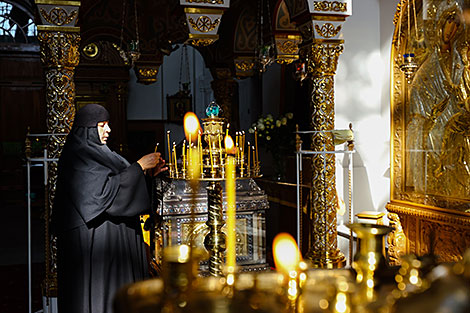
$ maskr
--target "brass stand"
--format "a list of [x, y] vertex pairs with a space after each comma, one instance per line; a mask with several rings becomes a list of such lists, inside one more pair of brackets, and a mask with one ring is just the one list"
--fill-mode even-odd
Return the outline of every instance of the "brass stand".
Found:
[[221, 230], [222, 226], [224, 225], [222, 199], [222, 186], [219, 182], [210, 181], [207, 187], [208, 197], [208, 219], [206, 224], [209, 228], [210, 232], [206, 236], [204, 240], [204, 246], [210, 254], [209, 263], [209, 273], [213, 276], [223, 276], [222, 269], [224, 262], [222, 255], [226, 248], [225, 239], [225, 235]]

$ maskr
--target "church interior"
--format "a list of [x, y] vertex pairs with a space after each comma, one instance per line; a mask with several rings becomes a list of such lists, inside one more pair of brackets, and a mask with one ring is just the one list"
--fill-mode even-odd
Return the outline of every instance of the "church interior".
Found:
[[[57, 173], [57, 162], [77, 111], [91, 103], [107, 108], [111, 130], [107, 145], [132, 163], [147, 153], [160, 152], [169, 169], [149, 180], [150, 214], [140, 216], [152, 278], [123, 287], [114, 297], [114, 313], [185, 312], [470, 312], [470, 134], [465, 136], [470, 124], [470, 0], [5, 0], [0, 0], [0, 241], [0, 311], [6, 313], [64, 313], [57, 309], [57, 242], [51, 228]], [[190, 118], [200, 123], [192, 131]]]

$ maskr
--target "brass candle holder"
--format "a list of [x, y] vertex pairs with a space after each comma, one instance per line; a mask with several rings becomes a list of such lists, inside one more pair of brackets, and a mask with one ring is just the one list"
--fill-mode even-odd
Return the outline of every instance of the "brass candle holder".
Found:
[[377, 273], [387, 268], [386, 261], [384, 254], [384, 237], [393, 229], [389, 226], [372, 224], [355, 223], [348, 226], [357, 234], [359, 241], [359, 249], [354, 258], [352, 266], [356, 272], [357, 296], [360, 302], [372, 302], [376, 300], [377, 296], [375, 288], [377, 284]]

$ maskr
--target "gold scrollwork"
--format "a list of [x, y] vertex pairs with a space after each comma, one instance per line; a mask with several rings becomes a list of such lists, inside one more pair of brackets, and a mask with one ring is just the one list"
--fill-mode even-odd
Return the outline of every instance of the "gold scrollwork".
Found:
[[90, 43], [84, 47], [82, 51], [83, 51], [84, 55], [88, 57], [89, 58], [94, 58], [98, 55], [99, 51], [99, 50], [98, 46], [94, 43]]
[[158, 72], [158, 69], [152, 68], [141, 68], [139, 69], [138, 70], [140, 75], [146, 78], [148, 78], [156, 76]]
[[199, 3], [216, 4], [224, 4], [224, 0], [186, 0], [187, 3]]
[[190, 44], [194, 46], [200, 46], [198, 47], [208, 46], [212, 44], [212, 43], [216, 41], [212, 39], [191, 39]]
[[251, 71], [254, 67], [254, 62], [245, 60], [241, 61], [237, 61], [235, 62], [235, 66], [238, 71], [244, 72]]
[[55, 7], [49, 11], [49, 13], [45, 10], [41, 8], [40, 12], [44, 19], [48, 22], [55, 25], [60, 26], [68, 24], [74, 20], [77, 16], [78, 14], [78, 10], [74, 10], [72, 11], [68, 14], [66, 10], [60, 7]]
[[343, 26], [339, 25], [335, 28], [333, 24], [331, 23], [326, 23], [321, 26], [321, 27], [317, 24], [315, 25], [315, 29], [319, 35], [325, 38], [331, 38], [336, 36], [341, 30], [342, 27]]
[[204, 33], [209, 32], [213, 30], [219, 25], [220, 21], [221, 20], [217, 18], [213, 22], [210, 17], [203, 15], [198, 17], [196, 21], [194, 21], [191, 17], [187, 17], [190, 24], [193, 29]]
[[298, 50], [298, 46], [296, 42], [292, 40], [287, 40], [278, 45], [278, 47], [279, 51], [284, 54], [295, 54]]
[[295, 56], [291, 58], [280, 58], [276, 59], [276, 63], [281, 64], [290, 64], [295, 61], [298, 60], [298, 56]]
[[342, 12], [346, 12], [347, 10], [347, 3], [340, 2], [336, 1], [314, 1], [314, 10], [317, 11], [327, 11]]

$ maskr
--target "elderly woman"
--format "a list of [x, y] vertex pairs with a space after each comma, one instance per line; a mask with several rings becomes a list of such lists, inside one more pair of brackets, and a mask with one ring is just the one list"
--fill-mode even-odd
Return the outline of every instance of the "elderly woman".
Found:
[[89, 104], [77, 112], [71, 132], [67, 138], [58, 166], [57, 188], [53, 211], [53, 223], [58, 240], [58, 308], [60, 312], [75, 313], [107, 313], [112, 311], [112, 302], [115, 292], [125, 284], [144, 279], [148, 276], [148, 265], [138, 216], [149, 209], [149, 199], [144, 172], [151, 172], [155, 175], [164, 169], [164, 162], [159, 153], [150, 153], [131, 165], [122, 157], [109, 149], [106, 143], [110, 132], [108, 111], [102, 106], [95, 104]]

